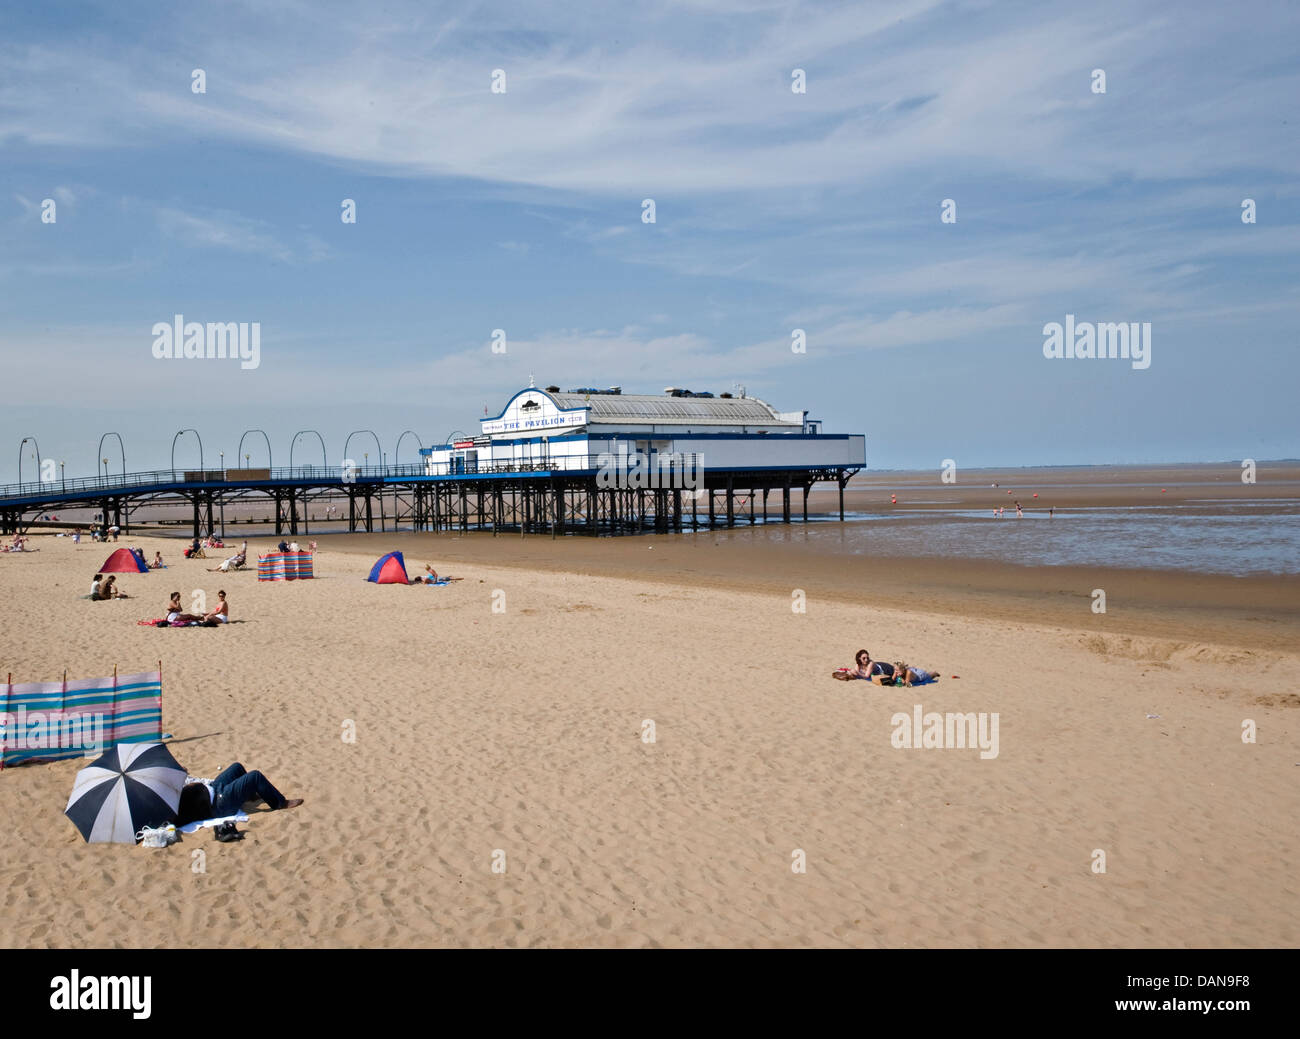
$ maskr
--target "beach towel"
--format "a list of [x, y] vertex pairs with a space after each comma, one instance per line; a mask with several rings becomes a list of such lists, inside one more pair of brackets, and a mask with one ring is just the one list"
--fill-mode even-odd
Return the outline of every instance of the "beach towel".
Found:
[[166, 624], [165, 618], [155, 618], [136, 621], [138, 626], [158, 626], [161, 624]]
[[202, 828], [212, 828], [226, 821], [239, 822], [246, 822], [249, 818], [248, 814], [242, 810], [233, 815], [192, 822], [180, 827], [181, 833], [191, 834]]

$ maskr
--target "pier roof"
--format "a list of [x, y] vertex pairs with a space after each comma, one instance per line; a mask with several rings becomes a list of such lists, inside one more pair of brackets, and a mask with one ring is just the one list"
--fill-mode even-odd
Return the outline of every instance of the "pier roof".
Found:
[[802, 425], [802, 414], [784, 416], [762, 400], [754, 397], [702, 398], [628, 394], [590, 394], [567, 392], [548, 393], [561, 409], [587, 409], [589, 422], [642, 422], [711, 425], [749, 424], [798, 428]]

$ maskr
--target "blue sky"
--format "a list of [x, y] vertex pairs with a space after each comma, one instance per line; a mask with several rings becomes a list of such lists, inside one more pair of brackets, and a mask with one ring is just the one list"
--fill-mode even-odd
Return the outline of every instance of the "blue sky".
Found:
[[[375, 429], [388, 453], [406, 428], [427, 444], [467, 428], [526, 383], [727, 390], [738, 382], [784, 411], [807, 407], [831, 431], [868, 433], [868, 464], [881, 468], [1205, 460], [1296, 457], [1300, 237], [1298, 8], [1271, 2], [1192, 11], [1183, 4], [649, 2], [590, 12], [559, 4], [239, 3], [180, 5], [64, 4], [8, 13], [0, 53], [0, 352], [6, 403], [0, 423], [0, 480], [13, 480], [24, 435], [77, 476], [93, 472], [101, 433], [120, 431], [130, 469], [166, 468], [177, 428], [198, 428], [209, 465], [250, 427], [266, 428], [283, 465], [296, 429], [320, 429], [335, 464], [352, 429]], [[192, 321], [260, 321], [262, 365], [154, 359], [152, 327], [179, 312]], [[1043, 324], [1079, 319], [1152, 323], [1152, 365], [1043, 358]], [[182, 438], [176, 462], [193, 466], [198, 453]], [[356, 200], [357, 223], [341, 223], [342, 199]], [[806, 330], [807, 353], [791, 353], [792, 329]], [[940, 222], [941, 201], [956, 201], [957, 223]], [[494, 328], [507, 332], [506, 354], [489, 349]], [[1244, 198], [1256, 200], [1257, 223], [1242, 224]], [[642, 199], [656, 200], [656, 223], [642, 223]], [[41, 222], [42, 200], [56, 200], [56, 223]], [[806, 71], [807, 93], [791, 92], [794, 68]], [[191, 70], [202, 68], [207, 93], [192, 93]], [[506, 93], [490, 91], [496, 68], [506, 72]], [[1106, 71], [1106, 93], [1091, 90], [1095, 68]]]

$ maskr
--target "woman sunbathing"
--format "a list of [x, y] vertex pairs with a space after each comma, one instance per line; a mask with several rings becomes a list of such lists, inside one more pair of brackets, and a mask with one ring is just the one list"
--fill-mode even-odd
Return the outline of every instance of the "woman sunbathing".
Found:
[[862, 648], [855, 656], [856, 667], [852, 669], [842, 669], [833, 673], [835, 677], [842, 680], [865, 679], [879, 686], [903, 685], [908, 687], [938, 680], [938, 669], [925, 669], [912, 667], [904, 663], [893, 664], [883, 661], [873, 661], [868, 651]]
[[464, 580], [463, 578], [450, 576], [440, 577], [434, 569], [427, 563], [425, 567], [427, 574], [424, 576], [418, 576], [412, 579], [410, 583], [415, 584], [426, 584], [430, 585], [439, 583]]

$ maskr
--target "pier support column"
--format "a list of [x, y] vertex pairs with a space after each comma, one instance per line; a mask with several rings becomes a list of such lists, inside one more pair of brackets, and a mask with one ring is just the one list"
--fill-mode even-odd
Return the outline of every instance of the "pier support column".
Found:
[[727, 477], [726, 496], [727, 526], [732, 529], [735, 525], [734, 504], [734, 476], [729, 473]]
[[842, 472], [837, 475], [837, 481], [839, 493], [839, 519], [842, 523], [844, 519], [844, 498], [845, 480]]
[[791, 522], [790, 507], [791, 485], [788, 473], [784, 478], [782, 490], [783, 502], [783, 522], [787, 524]]

